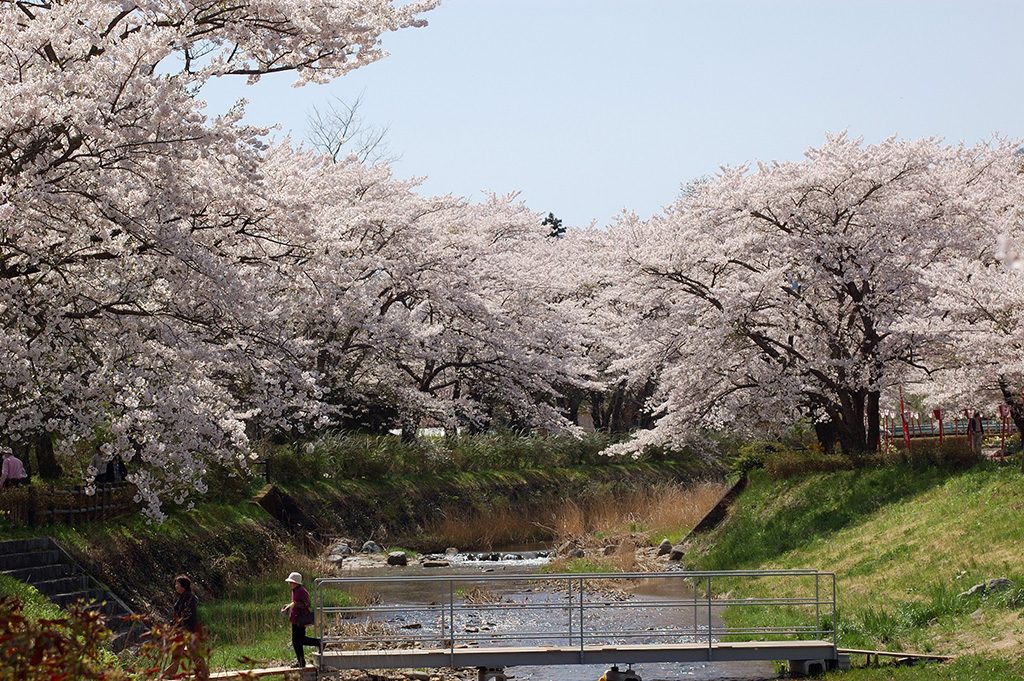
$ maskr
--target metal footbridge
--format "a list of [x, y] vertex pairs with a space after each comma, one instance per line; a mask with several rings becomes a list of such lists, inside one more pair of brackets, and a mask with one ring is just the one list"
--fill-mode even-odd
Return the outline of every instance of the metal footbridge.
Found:
[[[835, 574], [812, 570], [586, 574], [468, 574], [428, 576], [323, 578], [316, 581], [313, 597], [323, 649], [315, 658], [320, 670], [400, 668], [478, 668], [481, 681], [504, 678], [504, 668], [527, 665], [631, 665], [647, 663], [701, 663], [786, 660], [794, 673], [811, 673], [837, 667], [841, 661], [836, 641], [837, 618]], [[764, 582], [757, 591], [775, 596], [736, 599], [731, 592], [752, 581]], [[635, 674], [623, 677], [614, 666], [605, 678], [638, 678]], [[728, 624], [742, 608], [741, 625]]]

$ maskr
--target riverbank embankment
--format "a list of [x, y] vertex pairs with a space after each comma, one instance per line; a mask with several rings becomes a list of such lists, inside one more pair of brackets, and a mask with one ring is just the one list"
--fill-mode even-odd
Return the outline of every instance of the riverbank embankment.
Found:
[[[439, 473], [378, 479], [287, 480], [274, 483], [275, 495], [299, 514], [300, 523], [255, 503], [268, 491], [240, 487], [215, 491], [191, 509], [172, 510], [161, 525], [134, 518], [79, 527], [51, 526], [40, 533], [52, 535], [98, 578], [108, 585], [138, 612], [162, 614], [170, 610], [172, 578], [179, 573], [190, 574], [200, 596], [208, 631], [222, 642], [216, 654], [226, 660], [245, 654], [256, 659], [279, 659], [281, 643], [271, 634], [280, 628], [281, 575], [296, 570], [311, 575], [331, 574], [337, 567], [326, 561], [325, 551], [332, 538], [340, 536], [427, 551], [460, 544], [467, 550], [494, 548], [507, 542], [554, 541], [560, 531], [551, 520], [556, 508], [576, 509], [583, 515], [596, 504], [612, 505], [616, 499], [634, 499], [653, 489], [693, 483], [720, 475], [719, 471], [691, 460], [619, 463], [553, 468]], [[466, 530], [481, 527], [478, 543]], [[464, 533], [453, 537], [455, 528]]]
[[[900, 465], [801, 475], [775, 480], [762, 471], [753, 471], [749, 487], [736, 501], [726, 521], [714, 530], [695, 538], [685, 558], [690, 567], [704, 569], [777, 568], [814, 568], [837, 573], [839, 588], [839, 632], [841, 645], [848, 647], [945, 653], [964, 657], [955, 663], [931, 667], [924, 673], [886, 668], [879, 672], [861, 671], [844, 679], [1024, 679], [1024, 571], [1019, 562], [1024, 531], [1024, 476], [1013, 467], [981, 464], [965, 471]], [[726, 612], [725, 619], [735, 626], [760, 615], [753, 607]], [[758, 596], [751, 588], [738, 585], [733, 596]]]

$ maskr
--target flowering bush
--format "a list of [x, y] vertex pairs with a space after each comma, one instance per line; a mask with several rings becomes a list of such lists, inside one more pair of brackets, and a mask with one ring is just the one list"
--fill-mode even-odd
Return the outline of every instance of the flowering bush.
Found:
[[205, 642], [179, 627], [155, 625], [150, 628], [130, 663], [122, 668], [113, 654], [105, 647], [113, 635], [105, 624], [102, 611], [80, 602], [72, 605], [58, 618], [38, 618], [27, 615], [19, 598], [3, 597], [0, 601], [0, 648], [5, 654], [0, 660], [0, 681], [155, 681], [174, 677], [174, 670], [169, 668], [173, 660], [179, 659], [178, 673], [205, 672], [209, 649]]

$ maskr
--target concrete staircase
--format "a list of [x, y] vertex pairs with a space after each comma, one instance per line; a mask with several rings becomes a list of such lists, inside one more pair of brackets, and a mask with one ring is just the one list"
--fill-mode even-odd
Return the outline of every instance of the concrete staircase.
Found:
[[114, 633], [113, 647], [116, 651], [122, 649], [133, 637], [132, 623], [124, 621], [124, 617], [133, 614], [126, 604], [89, 574], [62, 548], [51, 538], [34, 538], [0, 542], [0, 573], [31, 585], [59, 606], [63, 608], [79, 600], [90, 601], [92, 607], [102, 611], [107, 625]]

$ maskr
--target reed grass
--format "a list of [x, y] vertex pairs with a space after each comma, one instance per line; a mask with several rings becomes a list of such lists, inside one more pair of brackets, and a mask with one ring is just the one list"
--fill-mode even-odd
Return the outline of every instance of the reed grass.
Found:
[[[646, 489], [622, 493], [603, 491], [582, 499], [563, 499], [525, 507], [499, 506], [488, 509], [464, 511], [449, 510], [425, 528], [425, 535], [437, 543], [460, 547], [471, 547], [486, 550], [523, 544], [578, 539], [589, 545], [599, 545], [610, 542], [620, 544], [627, 539], [640, 545], [666, 537], [675, 542], [688, 533], [721, 498], [727, 488], [721, 483], [708, 482], [697, 484], [659, 484]], [[633, 552], [621, 550], [617, 554], [624, 557]]]
[[667, 536], [670, 540], [679, 538], [690, 531], [722, 497], [727, 489], [722, 483], [706, 482], [696, 485], [662, 484], [643, 490], [637, 490], [624, 495], [606, 495], [581, 501], [565, 500], [560, 508], [556, 510], [553, 523], [559, 539], [580, 538], [592, 536], [598, 540], [623, 536], [645, 535], [652, 540], [656, 534]]

